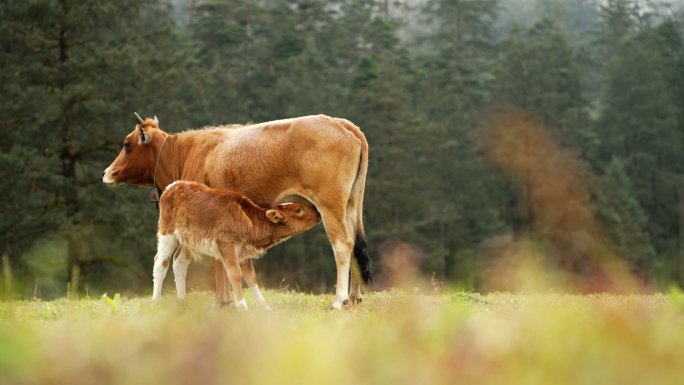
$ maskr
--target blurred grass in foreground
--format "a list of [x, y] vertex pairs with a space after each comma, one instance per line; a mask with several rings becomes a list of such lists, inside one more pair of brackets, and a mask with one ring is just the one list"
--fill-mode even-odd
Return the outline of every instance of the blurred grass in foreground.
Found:
[[45, 302], [0, 302], [0, 384], [147, 384], [154, 383], [177, 384], [451, 384], [455, 383], [504, 384], [675, 384], [684, 380], [684, 295], [677, 291], [668, 295], [626, 296], [533, 295], [444, 293], [433, 295], [407, 294], [399, 291], [370, 294], [361, 306], [341, 311], [329, 311], [332, 296], [270, 291], [265, 294], [274, 310], [239, 313], [231, 309], [212, 309], [210, 293], [195, 293], [182, 303], [168, 296], [155, 306], [148, 298], [116, 298]]

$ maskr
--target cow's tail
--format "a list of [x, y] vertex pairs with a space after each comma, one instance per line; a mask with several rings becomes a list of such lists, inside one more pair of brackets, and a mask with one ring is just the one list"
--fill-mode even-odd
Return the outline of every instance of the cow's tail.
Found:
[[368, 165], [368, 144], [366, 138], [359, 128], [350, 122], [344, 121], [346, 128], [361, 142], [361, 151], [358, 171], [352, 186], [350, 197], [347, 207], [347, 218], [355, 239], [354, 242], [353, 254], [363, 281], [367, 285], [371, 283], [372, 279], [372, 263], [368, 254], [366, 238], [363, 226], [363, 203]]
[[372, 280], [372, 263], [367, 251], [367, 243], [365, 238], [365, 234], [361, 232], [356, 234], [356, 237], [354, 245], [354, 256], [357, 262], [363, 281], [366, 285], [370, 284]]

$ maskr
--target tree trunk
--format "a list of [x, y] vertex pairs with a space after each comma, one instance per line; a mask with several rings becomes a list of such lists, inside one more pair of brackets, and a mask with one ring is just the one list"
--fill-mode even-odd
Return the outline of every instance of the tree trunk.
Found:
[[675, 262], [675, 277], [668, 277], [668, 279], [674, 278], [681, 286], [684, 285], [684, 185], [678, 189], [678, 237], [677, 242], [678, 250]]
[[5, 253], [2, 257], [2, 265], [3, 287], [4, 299], [8, 300], [13, 298], [13, 278], [11, 268], [10, 259], [9, 255]]
[[[60, 159], [62, 163], [62, 175], [65, 180], [64, 199], [66, 211], [68, 238], [67, 281], [70, 287], [68, 296], [73, 298], [78, 290], [78, 284], [81, 268], [80, 264], [82, 247], [79, 239], [75, 236], [78, 228], [78, 220], [77, 216], [79, 212], [78, 189], [78, 182], [76, 172], [76, 164], [78, 160], [78, 153], [73, 147], [73, 121], [71, 111], [74, 105], [72, 101], [67, 99], [62, 111], [63, 120], [61, 129], [62, 135], [62, 146], [60, 154]], [[59, 55], [59, 64], [61, 68], [69, 60], [70, 48], [68, 33], [70, 27], [66, 22], [60, 26], [58, 39]], [[69, 20], [70, 5], [67, 0], [59, 0], [61, 10], [64, 16], [63, 20]], [[66, 88], [68, 81], [65, 73], [61, 73], [60, 86], [63, 93]]]

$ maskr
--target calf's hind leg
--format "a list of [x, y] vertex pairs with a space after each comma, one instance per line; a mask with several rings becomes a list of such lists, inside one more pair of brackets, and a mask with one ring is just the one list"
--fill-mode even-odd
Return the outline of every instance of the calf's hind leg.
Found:
[[220, 258], [223, 265], [229, 281], [233, 290], [233, 296], [236, 308], [243, 310], [247, 310], [247, 304], [242, 291], [242, 275], [238, 256], [235, 249], [235, 244], [228, 242], [223, 242], [219, 241], [217, 244], [220, 254]]
[[191, 259], [191, 254], [185, 247], [181, 247], [176, 254], [173, 264], [173, 268], [175, 283], [176, 284], [177, 298], [181, 299], [186, 297], [186, 283], [187, 269]]
[[158, 246], [153, 269], [153, 282], [154, 286], [153, 291], [153, 300], [157, 300], [161, 297], [161, 293], [163, 281], [167, 273], [169, 265], [169, 262], [178, 245], [178, 241], [173, 234], [161, 235], [163, 234], [158, 234]]

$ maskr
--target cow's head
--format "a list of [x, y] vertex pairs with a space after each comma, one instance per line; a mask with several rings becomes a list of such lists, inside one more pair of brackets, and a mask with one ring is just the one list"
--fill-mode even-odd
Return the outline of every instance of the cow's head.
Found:
[[135, 112], [136, 124], [135, 129], [124, 138], [122, 149], [114, 161], [104, 170], [103, 177], [103, 182], [109, 186], [116, 187], [123, 183], [126, 183], [145, 186], [153, 186], [153, 176], [157, 154], [162, 143], [167, 134], [160, 129], [157, 117], [144, 119], [144, 120]]
[[277, 205], [274, 209], [266, 210], [266, 215], [269, 220], [274, 223], [283, 223], [290, 227], [294, 233], [305, 232], [320, 222], [321, 218], [317, 210], [312, 206], [296, 203], [284, 203]]

